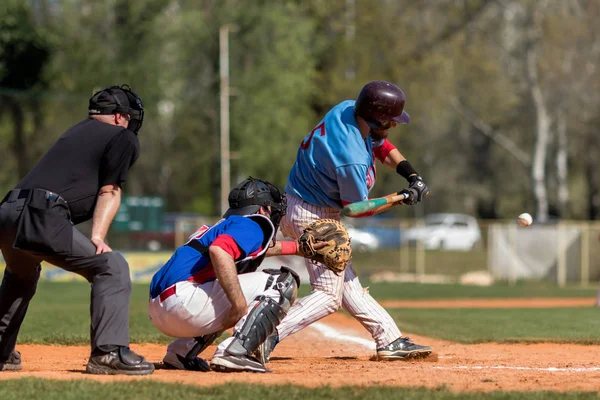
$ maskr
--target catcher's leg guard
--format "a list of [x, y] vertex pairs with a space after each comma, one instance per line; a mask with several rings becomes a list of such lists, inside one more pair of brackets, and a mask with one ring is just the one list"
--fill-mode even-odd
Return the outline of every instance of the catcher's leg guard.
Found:
[[[279, 303], [270, 297], [264, 296], [258, 296], [255, 300], [255, 304], [247, 316], [243, 326], [239, 331], [234, 332], [234, 339], [229, 345], [226, 350], [229, 354], [236, 355], [249, 355], [257, 349], [275, 329], [278, 324], [282, 321], [297, 296], [297, 291], [299, 283], [299, 279], [295, 273], [287, 268], [283, 267], [277, 273], [277, 280], [274, 287], [280, 292], [280, 299]], [[271, 270], [266, 273], [273, 273]]]
[[281, 266], [278, 275], [275, 288], [280, 292], [280, 304], [286, 313], [295, 301], [297, 296], [297, 292], [300, 285], [300, 277], [296, 272], [287, 267]]
[[218, 338], [219, 338], [224, 331], [220, 331], [213, 333], [193, 338], [196, 342], [195, 344], [185, 357], [185, 358], [189, 360], [193, 360], [203, 351], [210, 345]]
[[[167, 353], [167, 355], [163, 361], [165, 365], [169, 365], [177, 369], [181, 369], [205, 372], [210, 371], [210, 366], [204, 359], [197, 357], [201, 353], [217, 339], [224, 331], [218, 331], [213, 333], [197, 337], [194, 338], [195, 344], [186, 355], [185, 357], [182, 357], [177, 354], [171, 354]], [[176, 360], [169, 360], [168, 357], [176, 357]]]

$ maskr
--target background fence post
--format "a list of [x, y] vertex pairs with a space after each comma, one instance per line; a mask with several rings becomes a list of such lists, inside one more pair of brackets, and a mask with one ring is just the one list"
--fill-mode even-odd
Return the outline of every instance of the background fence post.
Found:
[[586, 288], [589, 284], [590, 257], [589, 237], [590, 235], [590, 227], [588, 222], [581, 224], [581, 286]]
[[565, 225], [563, 222], [559, 222], [557, 231], [558, 239], [558, 244], [557, 248], [558, 252], [557, 257], [557, 282], [559, 287], [564, 287], [566, 283], [566, 266], [567, 262], [566, 257], [566, 250]]
[[[423, 282], [425, 273], [425, 249], [424, 244], [422, 240], [416, 240], [416, 272], [417, 282]], [[424, 221], [420, 218], [417, 222], [417, 228], [420, 228], [424, 227]]]

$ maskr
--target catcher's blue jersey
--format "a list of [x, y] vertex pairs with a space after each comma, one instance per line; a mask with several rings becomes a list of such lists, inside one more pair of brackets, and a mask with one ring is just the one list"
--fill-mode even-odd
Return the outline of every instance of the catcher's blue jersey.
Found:
[[368, 195], [376, 180], [376, 173], [374, 147], [380, 146], [384, 142], [374, 143], [369, 135], [366, 140], [362, 137], [355, 117], [353, 112], [355, 100], [348, 100], [340, 103], [330, 110], [314, 129], [303, 140], [298, 150], [296, 160], [289, 174], [285, 190], [301, 198], [308, 203], [319, 206], [340, 209], [346, 204], [367, 199]]
[[[271, 240], [274, 232], [274, 228], [265, 232], [257, 222], [261, 219], [268, 220], [259, 214], [249, 216], [231, 216], [220, 221], [212, 227], [204, 225], [191, 236], [188, 243], [193, 240], [198, 241], [202, 248], [208, 249], [212, 245], [219, 246], [232, 256], [236, 264], [244, 261], [262, 256], [268, 248], [265, 244]], [[187, 280], [198, 283], [203, 283], [217, 278], [207, 251], [202, 253], [186, 244], [178, 248], [164, 266], [153, 276], [150, 286], [150, 297], [154, 298], [167, 288], [178, 282]]]

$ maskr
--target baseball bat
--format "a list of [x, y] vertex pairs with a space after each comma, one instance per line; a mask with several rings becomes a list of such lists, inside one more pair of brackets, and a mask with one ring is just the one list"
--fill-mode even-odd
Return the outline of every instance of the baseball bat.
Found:
[[381, 197], [352, 203], [345, 206], [342, 210], [342, 214], [345, 216], [354, 217], [372, 211], [376, 214], [389, 208], [396, 203], [401, 201], [407, 199], [409, 195], [404, 193], [400, 194], [397, 192]]

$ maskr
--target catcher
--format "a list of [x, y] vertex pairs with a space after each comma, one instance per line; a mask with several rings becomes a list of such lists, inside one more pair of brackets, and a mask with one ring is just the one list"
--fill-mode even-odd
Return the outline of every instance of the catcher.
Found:
[[[342, 271], [351, 256], [347, 233], [339, 223], [315, 224], [301, 241], [274, 241], [279, 224], [286, 211], [286, 199], [273, 184], [257, 179], [249, 178], [240, 183], [229, 194], [229, 208], [221, 220], [211, 227], [203, 226], [192, 235], [186, 244], [177, 249], [171, 258], [153, 277], [150, 288], [149, 315], [154, 325], [163, 333], [177, 339], [168, 346], [163, 362], [167, 368], [200, 371], [237, 372], [270, 372], [261, 361], [251, 355], [275, 329], [294, 302], [300, 282], [298, 275], [289, 268], [256, 271], [265, 257], [279, 255], [300, 255], [327, 263], [336, 271]], [[226, 329], [234, 327], [233, 335], [218, 346], [210, 364], [197, 356]]]

